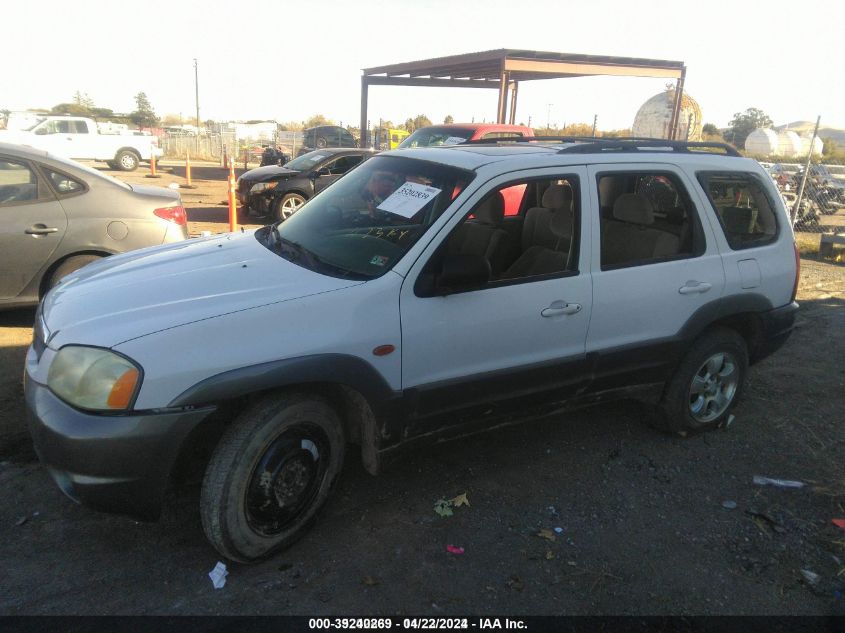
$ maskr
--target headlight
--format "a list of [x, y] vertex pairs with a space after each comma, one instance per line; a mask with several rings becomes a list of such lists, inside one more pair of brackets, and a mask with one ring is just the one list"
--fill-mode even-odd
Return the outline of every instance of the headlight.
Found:
[[141, 379], [141, 369], [124, 357], [104, 349], [78, 346], [65, 346], [57, 353], [49, 369], [47, 382], [50, 389], [63, 400], [76, 407], [93, 410], [116, 411], [128, 409], [140, 385]]
[[271, 181], [273, 182], [259, 183], [252, 186], [249, 193], [254, 194], [259, 193], [267, 190], [274, 189], [278, 185], [278, 181]]

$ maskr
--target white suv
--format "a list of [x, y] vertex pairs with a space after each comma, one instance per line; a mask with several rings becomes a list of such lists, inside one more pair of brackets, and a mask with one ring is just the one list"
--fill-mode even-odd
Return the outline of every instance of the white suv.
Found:
[[[639, 399], [654, 405], [656, 426], [672, 432], [693, 432], [721, 424], [739, 397], [749, 365], [778, 349], [793, 328], [799, 264], [788, 217], [774, 184], [756, 161], [740, 158], [730, 146], [661, 141], [590, 139], [556, 143], [474, 144], [383, 153], [351, 171], [282, 224], [111, 257], [72, 274], [46, 296], [37, 314], [34, 341], [26, 359], [26, 396], [35, 448], [59, 486], [72, 498], [105, 510], [155, 518], [171, 475], [198, 443], [213, 443], [201, 494], [201, 515], [207, 537], [226, 558], [254, 561], [300, 538], [329, 495], [349, 444], [359, 446], [365, 468], [374, 474], [402, 448], [560, 409], [561, 402], [584, 403], [616, 397]], [[504, 217], [502, 191], [521, 195], [518, 215]]]

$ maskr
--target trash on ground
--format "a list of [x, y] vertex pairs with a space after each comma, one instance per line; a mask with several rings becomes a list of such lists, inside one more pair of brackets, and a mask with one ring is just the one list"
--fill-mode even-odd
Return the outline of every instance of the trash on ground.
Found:
[[551, 550], [547, 550], [545, 554], [545, 559], [548, 560], [552, 560], [555, 558], [555, 554]]
[[380, 581], [372, 576], [367, 575], [362, 578], [362, 583], [369, 586], [374, 586], [378, 585]]
[[179, 183], [173, 182], [168, 185], [168, 188], [173, 189], [179, 189], [180, 187]]
[[25, 524], [28, 520], [28, 516], [23, 516], [18, 519], [15, 524], [17, 526], [21, 526]]
[[446, 550], [450, 553], [455, 555], [459, 555], [464, 554], [465, 551], [463, 547], [455, 546], [450, 544], [446, 546]]
[[443, 517], [451, 516], [454, 514], [452, 508], [451, 502], [445, 499], [438, 499], [434, 505], [434, 511], [439, 515]]
[[550, 530], [545, 528], [540, 530], [536, 534], [536, 536], [540, 537], [552, 542], [556, 542], [556, 537], [554, 533]]
[[786, 488], [803, 488], [806, 484], [800, 481], [777, 479], [755, 475], [753, 478], [753, 483], [759, 485], [769, 485]]
[[226, 577], [228, 573], [226, 565], [223, 563], [218, 561], [216, 565], [208, 575], [212, 582], [215, 589], [219, 589], [224, 587], [226, 583]]
[[805, 580], [812, 586], [818, 583], [821, 577], [817, 574], [809, 570], [802, 569], [800, 571]]
[[730, 414], [727, 419], [726, 423], [725, 424], [725, 428], [730, 428], [735, 419], [735, 415], [731, 414]]
[[559, 534], [563, 533], [564, 529], [565, 528], [559, 527], [555, 527], [553, 528], [555, 533]]
[[845, 519], [832, 519], [832, 523], [838, 527], [844, 530], [845, 530]]
[[732, 510], [737, 508], [737, 504], [735, 501], [731, 500], [726, 500], [722, 502], [722, 507], [729, 510]]
[[466, 492], [453, 498], [449, 500], [452, 506], [456, 508], [465, 505], [469, 508], [470, 504], [467, 498], [467, 494]]

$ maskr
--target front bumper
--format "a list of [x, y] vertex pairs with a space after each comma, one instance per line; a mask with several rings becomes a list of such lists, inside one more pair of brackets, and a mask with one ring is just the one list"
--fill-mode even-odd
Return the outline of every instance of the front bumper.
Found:
[[64, 403], [45, 386], [25, 375], [25, 391], [27, 410], [27, 424], [39, 458], [63, 492], [75, 501], [100, 510], [128, 515], [147, 520], [158, 518], [172, 468], [187, 437], [215, 408], [208, 408], [170, 412], [149, 412], [126, 415], [97, 415], [80, 411]]

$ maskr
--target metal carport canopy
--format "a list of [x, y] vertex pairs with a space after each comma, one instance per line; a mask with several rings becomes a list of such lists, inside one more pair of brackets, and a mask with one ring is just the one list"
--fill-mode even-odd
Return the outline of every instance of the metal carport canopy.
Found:
[[[514, 123], [519, 81], [605, 75], [665, 78], [676, 80], [675, 101], [669, 128], [669, 139], [676, 137], [686, 70], [684, 62], [665, 60], [546, 52], [509, 49], [500, 49], [488, 51], [450, 56], [363, 69], [361, 81], [361, 111], [360, 130], [368, 130], [368, 89], [370, 85], [477, 88], [497, 89], [499, 93], [497, 116], [497, 123]], [[508, 117], [508, 95], [510, 91], [510, 109]]]

